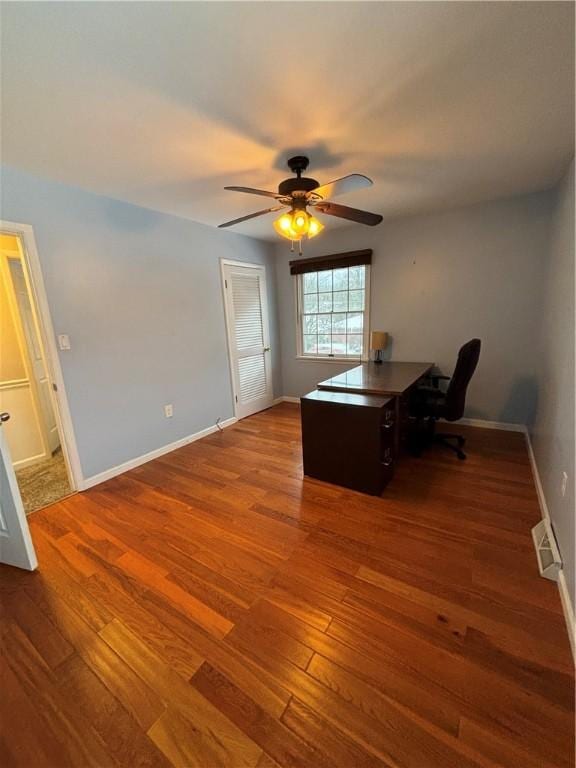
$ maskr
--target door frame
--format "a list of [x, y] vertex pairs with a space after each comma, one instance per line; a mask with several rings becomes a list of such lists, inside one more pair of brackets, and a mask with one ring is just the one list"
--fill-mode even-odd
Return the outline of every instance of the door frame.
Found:
[[50, 393], [60, 436], [61, 444], [67, 467], [72, 492], [82, 489], [83, 477], [71, 415], [56, 343], [56, 339], [48, 302], [41, 265], [32, 225], [0, 220], [0, 233], [18, 236], [22, 249], [22, 259], [29, 288], [31, 294], [30, 298], [37, 316], [43, 354], [50, 379], [57, 389], [50, 387]]
[[[268, 290], [267, 273], [265, 264], [232, 259], [220, 258], [221, 285], [223, 302], [230, 377], [232, 393], [232, 400], [235, 418], [239, 418], [238, 413], [239, 402], [237, 398], [239, 394], [236, 389], [236, 378], [234, 368], [232, 352], [233, 348], [232, 338], [233, 339], [227, 300], [225, 266], [259, 269], [263, 271], [264, 279], [266, 301], [263, 310], [263, 319], [268, 336], [268, 346], [270, 346], [270, 331], [268, 301]], [[270, 360], [270, 369], [272, 393], [273, 399], [273, 384], [271, 358]]]
[[[4, 382], [0, 385], [4, 388], [19, 388], [28, 384], [32, 414], [39, 433], [42, 451], [17, 462], [13, 462], [14, 469], [24, 468], [51, 457], [44, 416], [41, 404], [39, 390], [33, 368], [28, 340], [24, 328], [24, 322], [22, 318], [11, 271], [10, 260], [14, 257], [0, 254], [0, 277], [5, 282], [5, 286], [8, 308], [11, 315], [17, 342], [24, 368], [25, 378]], [[26, 281], [26, 266], [22, 264], [25, 283]], [[18, 261], [22, 262], [21, 253]], [[26, 290], [28, 293], [28, 287], [26, 283]]]

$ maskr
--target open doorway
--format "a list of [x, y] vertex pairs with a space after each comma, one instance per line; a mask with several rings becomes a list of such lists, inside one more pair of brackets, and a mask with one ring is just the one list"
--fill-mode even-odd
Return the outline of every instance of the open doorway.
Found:
[[58, 411], [59, 405], [54, 391], [55, 383], [50, 373], [52, 367], [47, 357], [44, 341], [46, 337], [38, 309], [22, 235], [0, 230], [0, 411], [10, 415], [3, 427], [26, 515], [55, 502], [74, 492], [75, 488]]

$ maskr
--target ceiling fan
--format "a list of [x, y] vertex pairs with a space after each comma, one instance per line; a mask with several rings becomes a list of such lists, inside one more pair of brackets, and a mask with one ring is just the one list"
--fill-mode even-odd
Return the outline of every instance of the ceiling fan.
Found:
[[294, 242], [298, 241], [301, 249], [301, 239], [314, 237], [324, 229], [324, 225], [306, 209], [311, 208], [323, 214], [345, 219], [370, 226], [378, 225], [384, 218], [380, 215], [330, 202], [330, 198], [372, 185], [372, 180], [362, 174], [351, 174], [323, 185], [314, 179], [303, 177], [302, 172], [306, 170], [310, 160], [304, 156], [296, 156], [289, 159], [287, 165], [297, 178], [287, 178], [279, 184], [277, 193], [241, 186], [229, 186], [224, 189], [272, 198], [276, 200], [275, 206], [220, 224], [219, 228], [226, 228], [256, 217], [281, 210], [285, 207], [290, 208], [274, 222], [274, 228], [278, 234]]

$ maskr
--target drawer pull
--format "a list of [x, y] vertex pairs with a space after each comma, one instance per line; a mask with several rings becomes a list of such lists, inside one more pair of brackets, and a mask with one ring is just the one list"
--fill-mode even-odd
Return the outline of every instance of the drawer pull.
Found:
[[391, 429], [394, 425], [394, 421], [387, 421], [382, 424], [382, 429], [387, 429], [385, 430]]
[[393, 457], [390, 448], [386, 448], [383, 459], [381, 461], [382, 465], [387, 468], [391, 466], [393, 462]]

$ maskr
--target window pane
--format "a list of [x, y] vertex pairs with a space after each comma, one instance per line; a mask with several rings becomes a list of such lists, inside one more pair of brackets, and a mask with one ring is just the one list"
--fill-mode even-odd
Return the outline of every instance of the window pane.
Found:
[[307, 313], [316, 313], [318, 310], [318, 294], [315, 293], [311, 294], [305, 294], [303, 298], [304, 312]]
[[347, 335], [347, 353], [359, 356], [362, 352], [362, 335]]
[[333, 290], [332, 285], [332, 270], [326, 270], [318, 273], [318, 292], [328, 292]]
[[304, 315], [303, 329], [305, 334], [317, 334], [317, 315]]
[[333, 292], [333, 312], [345, 312], [348, 308], [348, 291], [342, 291], [340, 292]]
[[342, 356], [346, 354], [346, 336], [343, 334], [337, 334], [332, 336], [332, 353], [337, 356]]
[[317, 354], [317, 335], [303, 335], [303, 350], [304, 354]]
[[330, 334], [332, 329], [331, 328], [331, 314], [324, 314], [322, 315], [317, 315], [318, 323], [318, 334]]
[[332, 312], [332, 293], [318, 293], [318, 312]]
[[302, 352], [306, 355], [317, 356], [348, 356], [358, 358], [362, 356], [365, 306], [365, 265], [347, 268], [339, 268], [300, 275], [302, 304], [301, 329]]
[[349, 286], [350, 290], [364, 288], [365, 267], [362, 266], [349, 267]]
[[335, 291], [348, 290], [348, 268], [343, 268], [341, 269], [335, 269], [333, 272], [333, 290]]
[[325, 354], [327, 355], [331, 353], [331, 336], [328, 334], [318, 334], [318, 354]]
[[304, 294], [317, 292], [317, 273], [305, 273], [303, 276], [303, 292]]
[[339, 334], [337, 333], [346, 334], [346, 314], [342, 313], [335, 313], [331, 315], [332, 319], [332, 334]]
[[357, 334], [362, 333], [363, 329], [363, 313], [348, 313], [347, 318], [347, 334]]
[[364, 308], [364, 290], [351, 290], [349, 293], [349, 310], [358, 310], [362, 311]]

